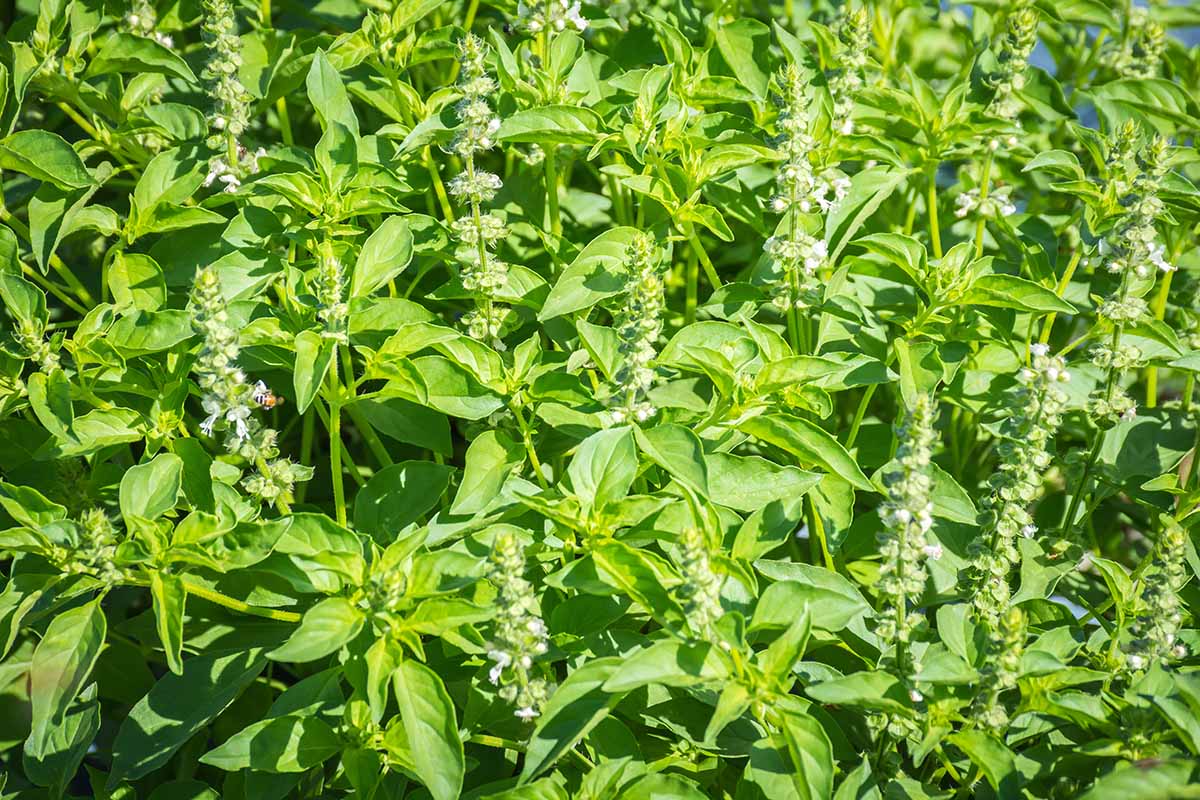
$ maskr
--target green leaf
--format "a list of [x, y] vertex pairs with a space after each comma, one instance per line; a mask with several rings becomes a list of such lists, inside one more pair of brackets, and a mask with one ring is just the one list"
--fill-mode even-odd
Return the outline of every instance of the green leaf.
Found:
[[854, 672], [845, 677], [823, 682], [805, 689], [808, 696], [820, 703], [856, 707], [892, 713], [906, 714], [912, 710], [911, 701], [901, 682], [894, 676], [882, 671]]
[[798, 612], [793, 613], [791, 622], [777, 638], [764, 650], [758, 653], [755, 658], [756, 662], [761, 668], [765, 677], [782, 688], [789, 687], [792, 682], [790, 678], [793, 667], [803, 655], [811, 633], [812, 625], [812, 616], [807, 608], [801, 607]]
[[662, 423], [646, 429], [634, 428], [635, 438], [640, 449], [675, 479], [704, 498], [709, 497], [708, 473], [702, 444], [696, 434], [686, 427], [670, 423]]
[[818, 466], [844, 479], [858, 489], [871, 490], [872, 486], [855, 461], [840, 443], [821, 428], [802, 418], [784, 414], [769, 414], [750, 418], [741, 422], [738, 429], [760, 440], [777, 447], [797, 457], [803, 464]]
[[847, 196], [832, 209], [825, 219], [825, 239], [828, 248], [830, 263], [835, 263], [838, 257], [863, 225], [907, 178], [910, 173], [905, 170], [897, 170], [884, 166], [877, 166], [860, 171], [851, 178], [851, 186]]
[[528, 782], [549, 768], [603, 719], [621, 699], [622, 695], [609, 693], [603, 687], [621, 665], [622, 659], [613, 657], [590, 660], [572, 671], [556, 690], [544, 708], [527, 747], [525, 764], [520, 777], [522, 783]]
[[183, 461], [173, 453], [161, 453], [148, 463], [133, 467], [126, 471], [120, 485], [120, 503], [121, 513], [128, 523], [137, 518], [151, 520], [163, 515], [175, 508], [182, 483]]
[[[49, 787], [54, 796], [63, 796], [68, 784], [74, 777], [101, 727], [100, 705], [96, 699], [97, 691], [96, 683], [83, 690], [78, 700], [68, 711], [60, 723], [33, 728], [25, 742], [22, 755], [22, 765], [26, 777], [36, 784]], [[3, 775], [0, 775], [0, 788], [3, 783]]]
[[806, 610], [811, 614], [814, 626], [823, 630], [837, 631], [870, 612], [870, 607], [856, 587], [844, 577], [827, 569], [807, 564], [777, 561], [757, 561], [755, 566], [761, 573], [777, 581], [766, 588], [757, 602], [749, 630], [786, 627], [794, 621], [797, 613]]
[[624, 497], [628, 492], [637, 473], [637, 457], [634, 437], [630, 426], [621, 426], [594, 433], [580, 444], [567, 469], [573, 491], [580, 501], [584, 510], [599, 509]]
[[1146, 764], [1123, 764], [1097, 779], [1090, 789], [1080, 796], [1080, 800], [1159, 800], [1159, 798], [1172, 797], [1176, 791], [1189, 785], [1189, 779], [1195, 767], [1194, 761], [1189, 759], [1153, 761]]
[[330, 62], [325, 50], [317, 50], [306, 78], [306, 86], [308, 98], [324, 127], [328, 127], [332, 122], [341, 123], [356, 139], [360, 136], [358, 120], [348, 95], [338, 72]]
[[496, 135], [498, 141], [517, 143], [536, 143], [542, 145], [590, 145], [598, 139], [601, 122], [599, 116], [589, 109], [581, 106], [554, 105], [520, 110], [504, 118]]
[[150, 573], [150, 586], [155, 616], [156, 628], [163, 646], [169, 668], [173, 673], [182, 675], [183, 670], [182, 654], [183, 636], [183, 621], [186, 598], [186, 591], [182, 579], [176, 575], [166, 574], [156, 570]]
[[230, 772], [245, 769], [274, 773], [294, 773], [303, 772], [319, 765], [343, 749], [343, 742], [327, 724], [315, 716], [294, 714], [275, 717], [253, 723], [201, 757], [201, 762]]
[[453, 468], [424, 461], [405, 461], [385, 468], [376, 474], [357, 494], [354, 501], [354, 527], [371, 535], [381, 542], [392, 541], [401, 530], [420, 519], [423, 515], [438, 504], [448, 485]]
[[271, 660], [302, 663], [322, 658], [335, 652], [357, 635], [364, 623], [362, 612], [344, 597], [331, 597], [320, 602], [305, 613], [299, 626], [284, 644], [267, 654]]
[[704, 456], [708, 473], [709, 497], [713, 502], [741, 512], [753, 512], [764, 508], [774, 502], [799, 498], [819, 483], [823, 476], [791, 466], [781, 466], [758, 456], [735, 456], [724, 453], [712, 453]]
[[798, 796], [806, 800], [826, 800], [832, 797], [834, 767], [832, 746], [826, 733], [818, 721], [810, 715], [788, 709], [780, 713], [781, 723], [780, 729], [795, 768], [794, 781]]
[[501, 489], [515, 468], [521, 465], [525, 459], [524, 448], [501, 431], [485, 431], [472, 441], [466, 452], [464, 473], [450, 510], [454, 514], [473, 514], [482, 510], [497, 497]]
[[29, 672], [30, 684], [29, 695], [32, 708], [32, 728], [40, 732], [50, 726], [62, 724], [64, 716], [90, 675], [102, 648], [107, 630], [106, 618], [97, 599], [83, 605], [58, 614], [51, 622], [33, 654]]
[[569, 266], [562, 272], [546, 299], [538, 318], [543, 321], [591, 307], [601, 300], [618, 294], [625, 289], [625, 263], [628, 247], [638, 233], [634, 228], [623, 227], [606, 230], [584, 247]]
[[685, 617], [679, 604], [667, 589], [681, 581], [668, 564], [659, 557], [645, 550], [633, 548], [621, 542], [614, 541], [598, 545], [591, 552], [598, 569], [602, 571], [600, 577], [626, 594], [662, 623], [674, 626], [681, 625]]
[[722, 681], [728, 677], [728, 670], [718, 650], [707, 642], [686, 643], [672, 638], [654, 643], [627, 656], [621, 665], [603, 685], [604, 692], [624, 693], [649, 685], [656, 685], [680, 687]]
[[465, 762], [462, 741], [459, 735], [454, 706], [440, 677], [428, 667], [413, 660], [404, 660], [394, 674], [394, 691], [407, 738], [411, 745], [411, 754], [417, 775], [435, 800], [453, 800], [459, 796], [462, 789], [465, 771]]
[[86, 73], [90, 77], [113, 73], [128, 73], [136, 75], [154, 73], [177, 77], [193, 84], [197, 83], [196, 76], [184, 60], [172, 50], [152, 39], [121, 32], [110, 35], [90, 62]]
[[1020, 789], [1020, 776], [1017, 771], [1013, 752], [995, 737], [979, 730], [964, 730], [950, 736], [948, 740], [964, 752], [978, 766], [997, 793], [997, 797], [1006, 800], [1022, 796]]
[[294, 342], [296, 357], [293, 381], [297, 410], [300, 414], [305, 412], [319, 392], [325, 380], [336, 351], [336, 343], [334, 339], [326, 337], [315, 331], [305, 330], [296, 335]]
[[359, 254], [352, 277], [350, 292], [351, 298], [367, 296], [399, 275], [410, 263], [413, 253], [413, 235], [407, 222], [403, 217], [394, 216], [388, 218], [368, 237]]
[[113, 766], [108, 785], [113, 788], [123, 779], [136, 780], [165, 764], [174, 753], [229, 705], [261, 672], [266, 662], [258, 648], [246, 651], [211, 653], [186, 660], [182, 674], [167, 673], [131, 710], [119, 729], [113, 745]]
[[1014, 309], [1028, 312], [1073, 314], [1077, 311], [1072, 305], [1061, 299], [1052, 291], [1025, 279], [1010, 275], [992, 274], [982, 276], [976, 280], [962, 300], [963, 305], [974, 304]]
[[754, 19], [741, 18], [731, 22], [717, 26], [715, 41], [721, 56], [739, 82], [753, 92], [756, 98], [766, 99], [769, 76], [772, 70], [769, 58], [771, 34], [769, 27]]
[[0, 168], [21, 173], [36, 180], [49, 182], [63, 189], [81, 189], [92, 185], [93, 180], [75, 150], [58, 135], [44, 130], [28, 130], [14, 133], [0, 141]]

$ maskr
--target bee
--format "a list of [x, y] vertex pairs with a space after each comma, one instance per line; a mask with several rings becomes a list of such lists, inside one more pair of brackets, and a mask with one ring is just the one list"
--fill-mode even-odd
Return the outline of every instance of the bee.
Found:
[[253, 400], [260, 405], [263, 409], [270, 410], [275, 408], [284, 404], [284, 398], [276, 396], [264, 382], [260, 380], [255, 385], [254, 389]]

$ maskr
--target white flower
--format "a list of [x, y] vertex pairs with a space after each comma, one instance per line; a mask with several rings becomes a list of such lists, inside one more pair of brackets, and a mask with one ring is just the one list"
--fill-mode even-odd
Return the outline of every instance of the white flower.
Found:
[[911, 689], [909, 695], [910, 693], [910, 698], [914, 703], [918, 703], [922, 702], [924, 698], [922, 693], [915, 689]]
[[219, 158], [215, 158], [210, 163], [210, 168], [203, 182], [203, 187], [210, 187], [214, 181], [227, 173], [229, 168], [223, 159]]
[[928, 544], [923, 547], [922, 551], [926, 557], [935, 560], [939, 560], [943, 554], [943, 547], [939, 544]]
[[205, 397], [202, 401], [202, 408], [208, 415], [205, 420], [201, 423], [200, 428], [205, 435], [212, 435], [213, 427], [222, 414], [222, 409], [220, 404], [214, 397]]
[[1031, 355], [1039, 357], [1046, 356], [1049, 351], [1049, 346], [1044, 343], [1035, 343], [1030, 346]]
[[1176, 267], [1165, 260], [1164, 256], [1165, 252], [1165, 246], [1160, 244], [1150, 245], [1148, 255], [1150, 261], [1162, 272], [1171, 272], [1175, 271]]
[[1140, 670], [1144, 668], [1146, 664], [1146, 660], [1143, 656], [1136, 654], [1132, 654], [1128, 656], [1128, 664], [1131, 670]]
[[250, 408], [243, 406], [229, 409], [226, 415], [226, 419], [234, 425], [236, 435], [239, 440], [245, 440], [249, 434], [247, 420], [250, 416], [251, 412]]
[[518, 709], [514, 713], [514, 715], [523, 720], [528, 721], [538, 716], [538, 712], [531, 707], [526, 707]]
[[1031, 523], [1022, 527], [1021, 534], [1024, 538], [1032, 538], [1038, 530], [1037, 526]]

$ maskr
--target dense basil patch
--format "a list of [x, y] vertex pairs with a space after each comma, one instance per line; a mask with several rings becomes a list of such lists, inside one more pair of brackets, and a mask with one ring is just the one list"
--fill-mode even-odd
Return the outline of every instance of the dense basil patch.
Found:
[[1200, 738], [1195, 529], [1200, 498], [1195, 377], [1200, 368], [1199, 50], [1180, 39], [1200, 25], [1197, 5], [1089, 0], [579, 2], [575, 0], [328, 0], [324, 2], [21, 0], [0, 57], [0, 798], [569, 798], [1158, 798], [1193, 795]]

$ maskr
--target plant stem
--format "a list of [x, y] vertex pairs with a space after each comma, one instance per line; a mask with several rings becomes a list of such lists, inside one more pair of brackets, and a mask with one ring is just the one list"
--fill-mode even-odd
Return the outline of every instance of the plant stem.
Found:
[[354, 402], [346, 405], [346, 410], [351, 420], [364, 439], [370, 450], [382, 467], [387, 467], [393, 465], [394, 461], [367, 418]]
[[[232, 598], [220, 592], [199, 585], [192, 582], [185, 576], [180, 576], [185, 589], [187, 593], [232, 610], [251, 615], [284, 622], [297, 623], [301, 621], [303, 615], [296, 613], [249, 605], [243, 601]], [[138, 580], [139, 586], [144, 582]]]
[[330, 444], [329, 453], [331, 477], [335, 502], [337, 523], [345, 527], [347, 523], [347, 517], [341, 458], [343, 443], [341, 437], [341, 389], [336, 364], [328, 374], [329, 386], [329, 424]]
[[[301, 441], [300, 464], [308, 466], [312, 460], [312, 451], [315, 429], [315, 417], [310, 413], [303, 415]], [[301, 482], [296, 493], [296, 499], [297, 503], [303, 503], [306, 497], [308, 482]]]
[[[84, 305], [91, 306], [95, 304], [94, 298], [69, 267], [57, 255], [53, 254], [48, 259], [50, 264]], [[0, 220], [9, 225], [24, 241], [32, 246], [32, 240], [30, 231], [27, 225], [11, 213], [3, 199], [2, 191], [0, 194]]]
[[984, 162], [981, 176], [980, 189], [980, 214], [976, 224], [975, 241], [975, 259], [982, 258], [984, 236], [986, 224], [986, 218], [982, 206], [988, 197], [990, 185], [990, 177], [993, 161], [993, 153], [989, 150]]
[[545, 189], [547, 197], [550, 233], [556, 238], [561, 236], [562, 231], [558, 192], [559, 188], [556, 159], [556, 148], [553, 144], [546, 149], [543, 163], [544, 167]]
[[695, 248], [689, 248], [686, 266], [685, 280], [686, 284], [685, 312], [684, 325], [690, 325], [695, 321], [698, 298], [699, 266], [699, 259]]
[[293, 146], [294, 140], [289, 113], [287, 107], [287, 103], [285, 97], [279, 97], [276, 102], [276, 110], [280, 125], [280, 130], [283, 143], [287, 146]]
[[936, 175], [938, 166], [935, 162], [932, 168], [928, 170], [927, 199], [927, 212], [929, 219], [931, 241], [934, 257], [940, 259], [943, 255], [938, 214]]
[[543, 468], [533, 443], [531, 431], [519, 407], [513, 406], [512, 411], [522, 435], [523, 443], [538, 483], [542, 489], [550, 489], [549, 484], [544, 474]]
[[[1082, 244], [1075, 249], [1064, 273], [1057, 286], [1055, 294], [1061, 299], [1067, 288], [1081, 259], [1082, 251]], [[1057, 312], [1051, 312], [1046, 318], [1038, 341], [1044, 344], [1048, 342], [1050, 337], [1052, 328], [1057, 316]]]
[[[1161, 321], [1164, 319], [1169, 292], [1174, 272], [1168, 271], [1159, 286], [1159, 290], [1154, 300], [1152, 308], [1155, 320]], [[1156, 407], [1158, 394], [1157, 387], [1158, 369], [1154, 366], [1149, 366], [1146, 373], [1146, 407], [1151, 408]]]
[[865, 389], [859, 403], [844, 445], [848, 451], [852, 448], [859, 432], [866, 411], [870, 401], [877, 388], [878, 384], [869, 384]]

